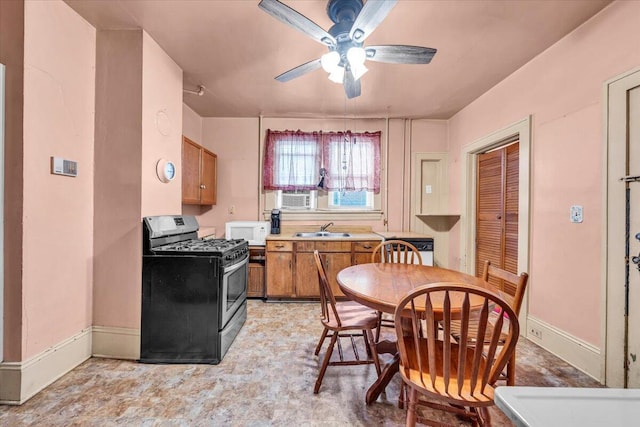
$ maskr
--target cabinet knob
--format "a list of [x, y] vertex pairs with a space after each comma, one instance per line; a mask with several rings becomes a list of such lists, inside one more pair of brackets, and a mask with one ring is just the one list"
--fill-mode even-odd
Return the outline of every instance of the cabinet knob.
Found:
[[206, 186], [203, 184], [201, 184], [200, 187], [202, 189], [206, 189]]

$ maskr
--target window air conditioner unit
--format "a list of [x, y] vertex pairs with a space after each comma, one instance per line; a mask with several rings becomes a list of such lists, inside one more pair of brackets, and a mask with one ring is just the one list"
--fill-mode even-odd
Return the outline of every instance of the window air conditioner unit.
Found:
[[315, 199], [312, 194], [308, 193], [288, 193], [282, 192], [281, 197], [281, 209], [315, 209]]

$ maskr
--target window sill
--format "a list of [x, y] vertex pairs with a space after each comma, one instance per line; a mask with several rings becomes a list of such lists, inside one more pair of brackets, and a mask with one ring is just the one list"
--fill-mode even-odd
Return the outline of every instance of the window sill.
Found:
[[[291, 221], [306, 220], [333, 220], [337, 219], [342, 220], [358, 220], [375, 221], [383, 219], [383, 212], [378, 210], [346, 210], [342, 209], [338, 210], [320, 209], [314, 210], [281, 210], [281, 219]], [[264, 220], [270, 220], [271, 216], [271, 211], [263, 211]]]

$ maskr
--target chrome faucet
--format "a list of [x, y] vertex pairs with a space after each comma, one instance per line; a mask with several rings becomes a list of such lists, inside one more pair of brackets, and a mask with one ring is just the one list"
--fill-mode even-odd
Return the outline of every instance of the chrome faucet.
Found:
[[332, 222], [330, 222], [326, 224], [321, 226], [320, 229], [321, 233], [322, 232], [326, 231], [326, 229], [335, 224]]

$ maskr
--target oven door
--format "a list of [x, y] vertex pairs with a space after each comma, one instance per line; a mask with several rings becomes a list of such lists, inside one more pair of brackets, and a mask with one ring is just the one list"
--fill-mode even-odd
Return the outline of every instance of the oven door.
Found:
[[224, 267], [221, 292], [220, 307], [220, 329], [223, 329], [241, 305], [246, 301], [247, 293], [248, 271], [248, 254], [240, 262]]

